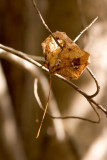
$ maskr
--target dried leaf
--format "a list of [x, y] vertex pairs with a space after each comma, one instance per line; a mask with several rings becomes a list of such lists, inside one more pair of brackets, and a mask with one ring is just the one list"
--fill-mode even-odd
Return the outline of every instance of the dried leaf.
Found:
[[89, 53], [86, 52], [80, 49], [77, 44], [74, 43], [66, 34], [67, 33], [56, 31], [53, 35], [63, 48], [62, 50], [61, 47], [57, 45], [55, 41], [51, 35], [42, 42], [43, 53], [45, 57], [45, 65], [49, 70], [51, 74], [53, 74], [57, 73], [63, 76], [68, 79], [78, 79], [81, 74], [85, 68], [89, 63], [90, 56]]

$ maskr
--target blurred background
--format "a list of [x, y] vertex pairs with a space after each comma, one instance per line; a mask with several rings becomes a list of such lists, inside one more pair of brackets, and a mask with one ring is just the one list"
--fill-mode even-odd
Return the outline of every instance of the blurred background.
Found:
[[[34, 94], [34, 77], [38, 79], [38, 93], [43, 104], [45, 106], [49, 90], [49, 74], [28, 63], [28, 65], [33, 71], [23, 67], [23, 61], [17, 57], [14, 57], [13, 61], [4, 58], [0, 59], [0, 160], [43, 160], [53, 160], [107, 160], [107, 119], [104, 113], [100, 112], [101, 116], [101, 124], [91, 124], [85, 121], [69, 119], [67, 120], [52, 120], [46, 115], [40, 135], [38, 139], [35, 138], [43, 113], [36, 101]], [[96, 16], [100, 17], [97, 21], [88, 31], [88, 32], [81, 36], [77, 43], [81, 48], [90, 53], [91, 57], [91, 62], [89, 66], [96, 76], [101, 87], [100, 94], [94, 99], [99, 103], [107, 108], [107, 40], [107, 1], [105, 0], [61, 0], [36, 0], [39, 8], [46, 22], [52, 31], [52, 32], [59, 31], [65, 32], [73, 40]], [[49, 34], [44, 27], [34, 9], [31, 0], [0, 0], [0, 43], [31, 55], [42, 56], [42, 52], [41, 43]], [[58, 79], [54, 77], [52, 79], [52, 93], [53, 95], [50, 101], [50, 110], [53, 115], [76, 115], [92, 119], [96, 119], [97, 117], [84, 97], [75, 91], [72, 87]], [[96, 88], [94, 82], [88, 73], [85, 71], [78, 80], [73, 82], [86, 92], [90, 94], [94, 93]], [[20, 64], [16, 62], [20, 60]]]

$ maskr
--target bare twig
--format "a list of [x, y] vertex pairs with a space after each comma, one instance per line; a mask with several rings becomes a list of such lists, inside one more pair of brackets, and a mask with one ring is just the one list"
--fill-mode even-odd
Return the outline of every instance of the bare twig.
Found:
[[[48, 72], [49, 74], [49, 70], [44, 66], [38, 62], [33, 60], [34, 59], [29, 58], [27, 54], [24, 53], [13, 49], [0, 44], [0, 48], [4, 50], [8, 53], [8, 51], [11, 55], [12, 54], [16, 55], [24, 59], [25, 60], [26, 60], [31, 63], [44, 70]], [[94, 104], [107, 115], [107, 112], [105, 108], [97, 103], [91, 98], [94, 97], [89, 95], [83, 91], [77, 86], [70, 81], [58, 74], [56, 74], [52, 76], [55, 76], [60, 79], [62, 80], [71, 86], [78, 92], [85, 97], [88, 101], [93, 103]], [[95, 95], [96, 97], [96, 93], [95, 91]]]
[[10, 53], [11, 54], [13, 54], [19, 57], [24, 59], [25, 60], [26, 60], [32, 64], [33, 64], [38, 67], [41, 68], [46, 71], [49, 72], [49, 70], [45, 67], [36, 61], [31, 58], [26, 54], [20, 51], [18, 51], [12, 48], [5, 46], [1, 44], [0, 43], [0, 48]]
[[84, 120], [88, 122], [95, 123], [100, 123], [101, 119], [99, 113], [98, 112], [92, 103], [88, 100], [88, 101], [95, 112], [98, 118], [98, 120], [93, 120], [81, 117], [77, 116], [67, 116], [55, 117], [49, 114], [48, 114], [51, 118], [58, 119], [64, 119], [64, 120], [73, 118], [74, 119]]
[[[28, 55], [22, 52], [16, 50], [12, 48], [5, 46], [1, 44], [0, 43], [0, 48], [10, 53], [11, 54], [13, 54], [20, 57], [20, 58], [24, 58], [22, 59], [26, 60], [31, 63], [35, 65], [40, 68], [41, 68], [46, 71], [49, 72], [49, 70], [44, 66], [38, 62], [29, 57]], [[91, 95], [89, 95], [84, 92], [77, 86], [70, 81], [69, 81], [65, 78], [58, 74], [54, 74], [55, 76], [61, 79], [70, 85], [77, 91], [81, 94], [87, 97], [92, 97], [90, 96], [94, 97]], [[95, 93], [96, 95], [96, 92]]]
[[[82, 34], [88, 30], [96, 21], [98, 19], [98, 15], [87, 27], [86, 19], [84, 15], [83, 9], [82, 2], [81, 0], [77, 0], [77, 2], [79, 10], [82, 23], [82, 24], [85, 29], [75, 38], [74, 42], [75, 42], [80, 38]], [[93, 73], [90, 69], [89, 67], [86, 67], [87, 70], [90, 74], [94, 80], [96, 84], [97, 89], [95, 93], [92, 95], [90, 95], [90, 97], [94, 97], [98, 94], [100, 90], [100, 85], [99, 87], [98, 81], [94, 74]]]
[[[90, 95], [89, 95], [84, 92], [78, 87], [70, 81], [69, 81], [65, 78], [60, 75], [56, 74], [54, 75], [56, 76], [70, 85], [77, 91], [85, 97], [88, 101], [96, 113], [99, 119], [98, 121], [95, 121], [87, 119], [80, 117], [69, 116], [65, 117], [58, 117], [63, 119], [72, 118], [77, 118], [83, 120], [90, 121], [88, 122], [98, 123], [100, 121], [100, 117], [98, 113], [94, 108], [93, 104], [103, 111], [107, 116], [107, 112], [104, 107], [101, 106], [95, 102], [92, 98], [96, 96], [99, 92], [100, 88], [97, 80], [95, 76], [89, 68], [87, 66], [87, 69], [90, 74], [94, 80], [96, 84], [97, 88], [97, 90], [94, 94]], [[3, 46], [1, 46], [3, 50], [4, 48], [7, 52], [11, 52], [16, 55], [22, 58], [41, 68], [44, 70], [49, 72], [49, 70], [36, 61], [35, 61], [31, 58], [27, 56], [21, 52], [17, 52], [16, 50]], [[62, 49], [62, 47], [53, 35], [51, 31], [45, 22], [34, 0], [32, 0], [34, 7], [36, 10], [42, 22], [45, 27], [49, 32], [52, 36], [59, 47]], [[80, 34], [75, 38], [74, 42], [76, 42], [85, 31], [89, 29], [92, 25], [98, 18], [99, 17], [96, 17]], [[44, 117], [44, 116], [46, 113], [47, 108], [48, 104], [47, 102], [43, 117], [38, 133], [37, 136], [38, 137], [42, 124]], [[57, 117], [52, 117], [55, 118], [59, 118]]]
[[[89, 68], [87, 66], [87, 69], [89, 73], [92, 77], [94, 80], [96, 84], [97, 89], [95, 93], [91, 95], [89, 95], [83, 91], [77, 86], [70, 81], [58, 74], [53, 75], [59, 78], [70, 85], [77, 91], [85, 97], [95, 112], [98, 118], [98, 120], [96, 120], [96, 121], [80, 117], [76, 116], [67, 116], [61, 117], [63, 116], [56, 117], [49, 114], [50, 117], [52, 118], [59, 119], [63, 119], [74, 118], [78, 119], [83, 120], [94, 123], [99, 123], [100, 121], [100, 116], [98, 112], [95, 107], [95, 106], [101, 110], [106, 114], [107, 117], [107, 112], [105, 108], [100, 105], [95, 101], [92, 98], [96, 96], [99, 93], [100, 87], [97, 80], [95, 76]], [[35, 57], [32, 57], [22, 52], [16, 50], [12, 48], [7, 47], [0, 44], [0, 55], [3, 59], [2, 52], [3, 51], [4, 51], [8, 53], [13, 54], [23, 59], [40, 68], [41, 68], [49, 73], [49, 70], [41, 64], [38, 62], [37, 62], [37, 58], [40, 58], [38, 57], [37, 56], [35, 60], [34, 59]], [[47, 25], [44, 20], [35, 2], [35, 0], [32, 0], [34, 7], [36, 10], [42, 22], [45, 27], [49, 32], [52, 36], [56, 43], [61, 49], [61, 52], [63, 48], [55, 37], [54, 37], [52, 32]], [[40, 125], [39, 130], [38, 130], [36, 138], [38, 138], [42, 125], [45, 115], [46, 114], [49, 101], [50, 94], [51, 88], [51, 79], [50, 81], [50, 86], [48, 98], [45, 109], [44, 108], [44, 112]], [[74, 40], [75, 43], [85, 31], [87, 31], [98, 18], [97, 16], [85, 29], [81, 32], [80, 33]], [[38, 60], [43, 61], [43, 59], [41, 58], [39, 59]]]
[[80, 38], [83, 33], [84, 33], [95, 23], [98, 18], [98, 16], [85, 28], [82, 32], [81, 30], [80, 34], [72, 41], [75, 42]]
[[[45, 22], [36, 4], [35, 0], [32, 0], [33, 5], [37, 12], [42, 22], [42, 23], [48, 31], [52, 36], [57, 44], [61, 49], [62, 51], [63, 48], [55, 37], [54, 37], [52, 32], [48, 26]], [[97, 80], [95, 76], [89, 68], [88, 66], [87, 69], [90, 74], [94, 80], [96, 84], [97, 89], [95, 93], [89, 96], [91, 97], [95, 97], [99, 92], [100, 88]], [[74, 39], [74, 43], [80, 38], [82, 34], [88, 30], [96, 21], [98, 18], [98, 16], [86, 27], [85, 28], [83, 31], [81, 31], [79, 35]], [[83, 11], [81, 9], [82, 3], [81, 5], [81, 0], [79, 0], [77, 1], [80, 9], [80, 10], [81, 19], [82, 17], [84, 21], [85, 19], [83, 16]], [[82, 25], [87, 25], [85, 23]]]
[[[98, 120], [94, 121], [96, 120], [92, 120], [77, 116], [55, 116], [49, 113], [48, 111], [46, 112], [49, 117], [55, 119], [69, 119], [73, 118], [83, 120], [94, 123], [99, 123], [100, 121], [100, 116], [95, 108], [91, 102], [89, 102], [96, 114], [98, 118]], [[44, 111], [44, 109], [39, 97], [37, 91], [37, 81], [38, 83], [37, 79], [35, 79], [34, 86], [34, 91], [35, 97], [38, 103], [40, 108]]]
[[94, 74], [93, 73], [88, 66], [87, 68], [86, 66], [87, 71], [89, 72], [91, 76], [94, 80], [96, 84], [96, 87], [97, 89], [95, 93], [89, 96], [90, 98], [94, 97], [98, 94], [100, 90], [100, 85], [99, 87], [98, 81]]
[[[29, 62], [24, 59], [19, 57], [20, 56], [15, 57], [15, 55], [2, 49], [0, 49], [0, 58], [4, 59], [11, 62], [12, 63], [16, 65], [22, 69], [24, 69], [24, 70], [29, 72], [35, 79], [35, 76], [38, 80], [40, 84], [42, 90], [44, 94], [44, 98], [47, 99], [48, 95], [47, 90], [49, 87], [49, 83], [46, 77], [43, 73], [39, 71], [37, 67], [34, 65], [31, 64], [33, 63], [27, 63]], [[55, 133], [58, 140], [61, 141], [65, 138], [65, 132], [62, 120], [61, 119], [57, 121], [53, 119], [52, 121], [55, 129]], [[58, 116], [61, 116], [61, 114], [59, 110], [57, 102], [54, 96], [52, 91], [51, 90], [51, 95], [50, 100], [49, 102], [50, 106], [55, 106], [53, 107], [49, 107], [49, 112], [52, 113], [53, 113]], [[37, 57], [37, 59], [41, 60], [41, 57]], [[43, 109], [42, 110], [44, 111], [44, 108], [42, 107]], [[34, 97], [37, 98], [37, 96]], [[26, 53], [25, 55], [27, 56]], [[59, 127], [60, 125], [60, 129]]]
[[51, 90], [51, 74], [50, 76], [50, 84], [48, 97], [46, 105], [44, 111], [42, 119], [37, 133], [36, 138], [38, 138], [40, 133], [43, 122], [46, 114], [49, 103], [49, 101]]
[[37, 15], [38, 14], [43, 25], [45, 26], [46, 30], [48, 30], [48, 31], [51, 35], [57, 44], [61, 49], [62, 51], [63, 48], [60, 44], [55, 37], [54, 37], [52, 32], [48, 26], [45, 22], [37, 6], [35, 2], [35, 0], [32, 0], [33, 5], [36, 11], [37, 11]]

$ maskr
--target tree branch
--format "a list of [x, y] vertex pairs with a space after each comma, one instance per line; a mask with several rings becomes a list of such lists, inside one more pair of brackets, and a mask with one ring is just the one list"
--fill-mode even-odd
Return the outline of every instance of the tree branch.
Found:
[[[97, 91], [92, 95], [89, 95], [83, 91], [77, 86], [70, 81], [58, 74], [51, 75], [54, 76], [62, 80], [66, 83], [70, 85], [72, 87], [78, 92], [86, 98], [90, 104], [93, 104], [101, 110], [102, 110], [104, 114], [106, 114], [107, 117], [107, 112], [105, 108], [104, 107], [100, 105], [91, 98], [95, 97], [99, 92], [99, 90], [100, 88], [96, 79], [94, 75], [94, 73], [93, 75], [89, 68], [87, 68], [88, 72], [90, 73], [92, 77], [95, 81], [97, 87]], [[49, 73], [49, 70], [44, 66], [35, 60], [34, 61], [31, 57], [30, 59], [30, 56], [22, 52], [16, 50], [12, 48], [5, 46], [1, 44], [0, 45], [0, 57], [6, 59], [6, 53], [9, 53], [17, 56], [25, 60], [38, 67], [42, 69], [43, 70], [44, 70]], [[5, 50], [5, 54], [4, 56], [4, 52]]]

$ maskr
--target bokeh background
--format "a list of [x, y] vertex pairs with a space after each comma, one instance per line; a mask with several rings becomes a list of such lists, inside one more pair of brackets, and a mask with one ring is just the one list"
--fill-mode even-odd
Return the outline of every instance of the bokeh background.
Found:
[[[8, 60], [2, 58], [0, 61], [0, 160], [43, 160], [53, 160], [107, 160], [107, 117], [101, 112], [101, 124], [92, 124], [78, 120], [52, 120], [46, 115], [40, 135], [38, 139], [35, 138], [43, 112], [37, 103], [34, 94], [34, 76], [32, 76], [31, 72], [23, 68], [23, 66], [18, 64], [19, 59], [15, 58], [14, 63]], [[94, 99], [107, 108], [107, 32], [107, 1], [105, 0], [49, 0], [38, 0], [37, 4], [47, 24], [54, 33], [57, 30], [66, 32], [69, 37], [73, 40], [84, 28], [88, 24], [97, 16], [99, 17], [96, 23], [89, 29], [87, 33], [81, 36], [77, 43], [81, 48], [90, 53], [91, 59], [90, 67], [96, 76], [101, 87], [100, 94]], [[41, 43], [49, 34], [44, 27], [34, 9], [31, 0], [0, 0], [0, 43], [7, 46], [11, 47], [31, 55], [42, 56], [42, 52]], [[50, 103], [50, 109], [53, 115], [59, 114], [64, 115], [75, 115], [82, 116], [87, 118], [96, 119], [96, 115], [95, 114], [87, 102], [85, 98], [74, 90], [69, 85], [54, 77], [52, 79], [52, 92], [54, 96]], [[34, 70], [35, 76], [38, 80], [38, 92], [44, 107], [45, 105], [49, 90], [49, 75], [37, 67], [31, 66]], [[73, 82], [86, 92], [91, 94], [96, 90], [94, 82], [87, 72], [85, 71], [78, 80]], [[24, 62], [20, 60], [22, 64]]]

